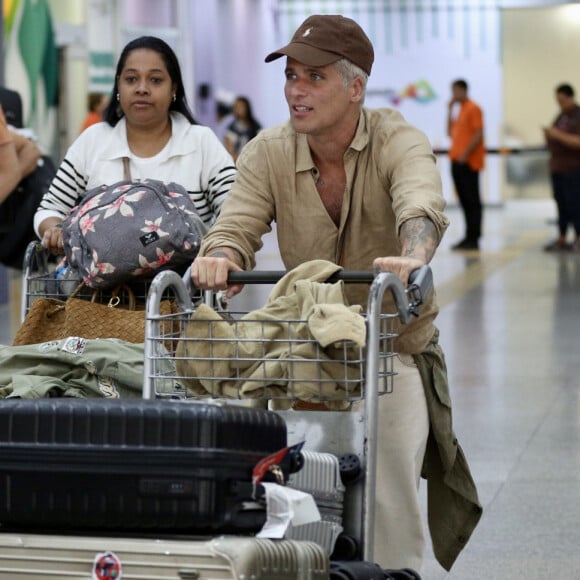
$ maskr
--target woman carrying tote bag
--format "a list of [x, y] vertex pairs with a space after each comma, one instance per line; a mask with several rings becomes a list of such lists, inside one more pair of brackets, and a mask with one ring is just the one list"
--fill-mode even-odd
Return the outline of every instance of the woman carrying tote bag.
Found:
[[49, 251], [56, 254], [63, 254], [62, 222], [86, 191], [102, 185], [111, 185], [124, 179], [124, 157], [129, 159], [131, 179], [152, 179], [180, 184], [187, 191], [203, 221], [209, 225], [216, 217], [235, 177], [235, 166], [231, 157], [210, 128], [197, 125], [188, 106], [178, 60], [173, 50], [163, 40], [145, 35], [125, 45], [118, 62], [110, 102], [104, 114], [104, 121], [87, 128], [71, 145], [48, 191], [41, 202], [34, 219], [35, 231]]

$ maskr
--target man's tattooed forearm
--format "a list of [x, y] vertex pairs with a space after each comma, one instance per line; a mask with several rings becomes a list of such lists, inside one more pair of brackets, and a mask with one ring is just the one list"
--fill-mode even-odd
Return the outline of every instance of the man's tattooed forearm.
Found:
[[411, 218], [402, 224], [400, 232], [400, 239], [402, 247], [402, 255], [412, 257], [423, 259], [427, 262], [430, 261], [434, 254], [438, 244], [437, 232], [433, 223], [428, 218], [423, 217], [419, 218]]
[[226, 258], [234, 262], [240, 266], [243, 267], [244, 262], [240, 252], [233, 248], [227, 248], [227, 249], [220, 247], [212, 250], [207, 254], [207, 257], [220, 258]]
[[208, 257], [221, 258], [225, 258], [230, 259], [230, 255], [225, 252], [226, 251], [219, 250], [217, 251], [209, 252]]

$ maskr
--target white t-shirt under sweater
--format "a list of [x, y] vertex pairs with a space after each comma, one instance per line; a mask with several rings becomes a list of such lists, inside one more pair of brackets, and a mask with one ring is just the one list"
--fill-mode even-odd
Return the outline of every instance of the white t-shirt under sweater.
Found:
[[219, 213], [222, 204], [233, 183], [236, 171], [233, 160], [212, 130], [206, 126], [192, 125], [182, 114], [171, 112], [172, 136], [162, 151], [150, 158], [139, 158], [130, 151], [126, 135], [126, 121], [123, 117], [114, 128], [104, 122], [90, 126], [72, 144], [66, 154], [48, 191], [44, 196], [35, 215], [34, 227], [38, 236], [38, 225], [45, 219], [52, 216], [65, 217], [86, 191], [104, 184], [109, 185], [124, 179], [123, 157], [129, 157], [131, 178], [136, 179], [148, 178], [180, 184], [188, 191], [202, 219], [209, 225]]

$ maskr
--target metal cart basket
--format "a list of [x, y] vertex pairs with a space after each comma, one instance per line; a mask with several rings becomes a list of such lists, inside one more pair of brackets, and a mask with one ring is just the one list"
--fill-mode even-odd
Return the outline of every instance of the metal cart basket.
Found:
[[[373, 561], [374, 515], [377, 444], [377, 406], [379, 396], [386, 395], [393, 388], [394, 320], [407, 323], [416, 312], [432, 285], [431, 270], [426, 266], [414, 271], [407, 289], [394, 273], [340, 272], [327, 282], [371, 283], [366, 313], [354, 313], [345, 306], [339, 313], [357, 326], [357, 319], [363, 327], [365, 338], [362, 342], [337, 334], [329, 345], [312, 336], [312, 320], [278, 318], [270, 311], [230, 312], [203, 305], [193, 306], [187, 274], [182, 278], [173, 271], [159, 273], [151, 284], [147, 304], [144, 399], [165, 396], [168, 382], [175, 384], [175, 393], [201, 399], [246, 399], [282, 414], [288, 425], [288, 444], [305, 441], [304, 450], [354, 454], [359, 458], [365, 476], [360, 479], [359, 490], [345, 508], [345, 529], [360, 542], [364, 559]], [[285, 272], [237, 272], [230, 274], [230, 283], [276, 283]], [[166, 315], [159, 314], [160, 300], [169, 292], [173, 293], [178, 306], [175, 313]], [[381, 312], [385, 292], [393, 293], [394, 312]], [[349, 410], [353, 401], [364, 401], [359, 411]], [[168, 375], [168, 361], [173, 367]]]
[[[31, 241], [28, 246], [24, 257], [20, 312], [20, 322], [24, 320], [35, 298], [48, 298], [60, 300], [65, 300], [77, 290], [77, 297], [104, 303], [108, 303], [111, 296], [107, 291], [100, 291], [96, 293], [90, 287], [78, 288], [82, 281], [77, 272], [63, 265], [63, 256], [55, 256], [49, 253], [39, 241]], [[127, 306], [133, 297], [144, 309], [150, 285], [152, 279], [144, 279], [130, 283], [131, 296], [124, 292], [117, 292], [119, 304]], [[196, 291], [191, 295], [193, 302], [201, 299], [201, 294]]]

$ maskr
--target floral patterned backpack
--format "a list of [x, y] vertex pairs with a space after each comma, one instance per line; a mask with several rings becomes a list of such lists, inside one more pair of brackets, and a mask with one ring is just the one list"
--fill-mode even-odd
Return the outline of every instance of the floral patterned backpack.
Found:
[[92, 288], [106, 289], [138, 279], [150, 278], [163, 269], [179, 269], [191, 263], [198, 253], [201, 241], [207, 227], [198, 214], [193, 202], [185, 189], [181, 185], [150, 179], [138, 180], [124, 180], [111, 185], [104, 185], [87, 192], [78, 205], [73, 208], [63, 223], [63, 240], [65, 255], [71, 267], [76, 268], [84, 282]]

